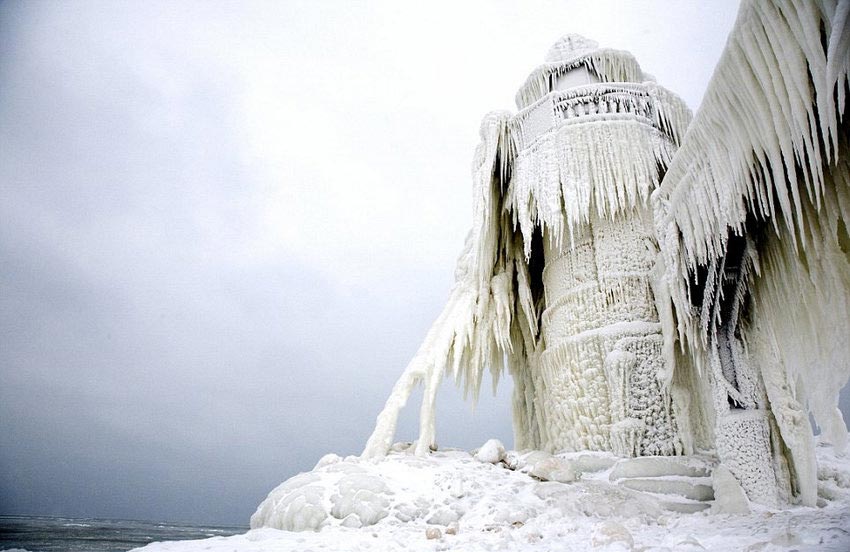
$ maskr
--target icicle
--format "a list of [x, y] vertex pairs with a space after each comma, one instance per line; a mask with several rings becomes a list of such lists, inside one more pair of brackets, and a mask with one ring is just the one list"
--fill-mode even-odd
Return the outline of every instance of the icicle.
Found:
[[562, 61], [550, 61], [539, 66], [530, 74], [525, 83], [519, 90], [516, 96], [516, 104], [519, 109], [524, 109], [540, 99], [553, 90], [553, 84], [557, 77], [577, 68], [584, 67], [602, 82], [617, 83], [638, 83], [645, 80], [643, 72], [634, 57], [628, 52], [611, 49], [597, 49], [583, 52], [583, 55]]
[[[757, 413], [768, 403], [788, 458], [773, 461], [779, 471], [791, 469], [800, 501], [812, 506], [818, 493], [807, 407], [824, 435], [840, 449], [847, 444], [847, 430], [837, 411], [837, 393], [850, 379], [850, 344], [845, 336], [850, 325], [850, 260], [847, 249], [850, 214], [850, 168], [846, 130], [845, 96], [850, 60], [850, 3], [831, 0], [808, 3], [794, 0], [746, 1], [742, 4], [737, 21], [699, 110], [652, 202], [667, 282], [683, 347], [689, 344], [697, 361], [715, 353], [715, 342], [725, 333], [737, 388], [728, 384], [711, 356], [711, 377], [718, 383], [717, 412], [724, 411], [727, 396]], [[748, 237], [737, 280], [724, 299], [721, 282], [731, 234]], [[753, 414], [743, 422], [758, 432], [769, 432], [770, 422]], [[732, 417], [719, 421], [719, 440], [731, 438], [736, 422]], [[691, 287], [697, 273], [703, 274], [701, 303], [695, 308]], [[720, 319], [720, 303], [726, 304], [725, 320]], [[740, 331], [742, 343], [729, 337]]]
[[[772, 2], [744, 1], [737, 21], [699, 111], [656, 195], [656, 222], [665, 255], [671, 294], [678, 311], [685, 316], [689, 311], [688, 274], [675, 268], [705, 266], [725, 253], [728, 228], [740, 232], [748, 215], [767, 220], [779, 232], [779, 222], [787, 226], [786, 238], [790, 247], [809, 247], [806, 234], [794, 230], [803, 224], [803, 193], [819, 207], [824, 191], [824, 158], [828, 162], [838, 149], [838, 122], [844, 107], [843, 91], [848, 82], [849, 49], [839, 47], [848, 41], [847, 3], [828, 2], [803, 4], [787, 0]], [[686, 315], [681, 330], [694, 335], [693, 323]], [[826, 51], [821, 44], [820, 34], [822, 26], [829, 36]], [[804, 182], [796, 181], [799, 168]]]
[[[539, 139], [534, 145], [519, 153], [515, 162], [513, 177], [507, 193], [507, 206], [514, 214], [515, 222], [524, 237], [527, 256], [530, 251], [532, 229], [539, 224], [557, 233], [564, 223], [572, 236], [577, 226], [584, 224], [593, 216], [608, 218], [647, 202], [650, 193], [660, 180], [657, 162], [666, 163], [672, 157], [675, 147], [671, 142], [660, 137], [656, 128], [629, 119], [618, 119], [592, 125], [561, 125]], [[554, 156], [548, 152], [560, 152]]]
[[759, 316], [758, 331], [770, 335], [781, 362], [769, 365], [769, 370], [779, 370], [781, 375], [771, 376], [775, 380], [800, 381], [804, 395], [794, 399], [807, 405], [826, 438], [840, 450], [847, 446], [847, 432], [842, 420], [836, 414], [838, 392], [850, 378], [850, 347], [846, 335], [850, 322], [850, 259], [841, 246], [841, 239], [846, 240], [850, 211], [845, 210], [850, 198], [850, 163], [845, 159], [826, 178], [827, 184], [823, 210], [816, 212], [812, 204], [806, 204], [807, 228], [813, 245], [807, 253], [804, 261], [780, 239], [773, 240], [761, 254], [763, 276], [754, 283], [753, 290], [755, 309]]
[[420, 411], [420, 434], [416, 449], [417, 454], [426, 454], [435, 442], [435, 404], [437, 391], [447, 370], [463, 385], [466, 392], [476, 398], [480, 385], [482, 372], [487, 366], [496, 377], [502, 366], [501, 357], [512, 350], [510, 335], [515, 301], [513, 253], [505, 248], [511, 248], [514, 242], [503, 237], [508, 231], [502, 207], [503, 180], [510, 174], [513, 155], [513, 141], [508, 128], [509, 113], [498, 112], [490, 114], [481, 122], [481, 140], [473, 164], [473, 225], [455, 272], [456, 282], [446, 306], [427, 334], [423, 343], [395, 386], [377, 420], [376, 427], [363, 452], [364, 457], [384, 456], [391, 446], [399, 413], [416, 385], [424, 383], [425, 391]]

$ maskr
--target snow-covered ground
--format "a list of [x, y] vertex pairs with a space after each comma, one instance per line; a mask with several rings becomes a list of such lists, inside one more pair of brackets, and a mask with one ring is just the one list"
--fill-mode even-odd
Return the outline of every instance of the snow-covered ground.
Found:
[[[726, 488], [723, 476], [710, 457], [619, 459], [608, 454], [586, 453], [553, 456], [540, 452], [505, 452], [497, 442], [489, 442], [474, 454], [456, 450], [440, 450], [423, 459], [398, 446], [384, 459], [324, 457], [313, 471], [295, 476], [271, 492], [252, 518], [252, 527], [260, 527], [242, 535], [194, 541], [152, 543], [140, 550], [147, 552], [203, 550], [220, 551], [401, 550], [422, 551], [456, 550], [471, 551], [510, 550], [721, 550], [762, 551], [789, 550], [850, 551], [850, 457], [836, 457], [830, 447], [818, 447], [820, 505], [816, 508], [793, 507], [773, 511], [737, 500], [734, 491]], [[741, 508], [748, 513], [725, 513]]]

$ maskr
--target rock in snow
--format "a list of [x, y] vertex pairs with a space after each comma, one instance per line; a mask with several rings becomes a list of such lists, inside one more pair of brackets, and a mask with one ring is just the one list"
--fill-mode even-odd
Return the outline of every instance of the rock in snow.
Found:
[[475, 455], [475, 458], [481, 462], [495, 464], [503, 460], [506, 452], [503, 444], [498, 439], [490, 439], [481, 447]]
[[556, 457], [550, 457], [541, 460], [533, 465], [529, 473], [534, 477], [546, 481], [553, 481], [563, 483], [568, 483], [576, 480], [577, 476], [576, 472], [572, 465], [572, 463], [564, 459]]
[[744, 490], [729, 470], [725, 466], [721, 465], [714, 469], [712, 479], [715, 498], [714, 503], [711, 508], [712, 513], [737, 514], [746, 514], [750, 513], [750, 506]]
[[594, 533], [591, 541], [595, 548], [616, 543], [624, 545], [627, 549], [631, 549], [634, 544], [634, 540], [628, 529], [618, 522], [612, 521], [606, 521], [599, 525]]

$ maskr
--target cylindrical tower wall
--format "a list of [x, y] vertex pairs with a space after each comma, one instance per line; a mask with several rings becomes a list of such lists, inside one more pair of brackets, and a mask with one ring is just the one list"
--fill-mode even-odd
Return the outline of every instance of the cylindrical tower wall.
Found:
[[[630, 53], [599, 48], [595, 42], [569, 34], [551, 48], [544, 63], [534, 70], [516, 95], [520, 111], [510, 122], [510, 181], [506, 191], [506, 206], [522, 236], [527, 258], [536, 258], [539, 232], [543, 232], [543, 307], [537, 340], [529, 361], [530, 377], [534, 408], [534, 424], [523, 418], [522, 430], [544, 449], [613, 451], [624, 456], [677, 454], [683, 452], [670, 395], [673, 355], [662, 334], [652, 279], [658, 252], [648, 203], [691, 118], [683, 101], [647, 79]], [[665, 309], [665, 326], [672, 324]]]
[[547, 385], [540, 401], [548, 424], [545, 447], [551, 450], [610, 450], [625, 456], [676, 454], [680, 448], [669, 396], [657, 378], [663, 372], [662, 335], [649, 278], [657, 252], [646, 207], [638, 207], [609, 219], [594, 219], [570, 237], [544, 236], [545, 267], [543, 277], [546, 306], [542, 319], [543, 350], [539, 367]]

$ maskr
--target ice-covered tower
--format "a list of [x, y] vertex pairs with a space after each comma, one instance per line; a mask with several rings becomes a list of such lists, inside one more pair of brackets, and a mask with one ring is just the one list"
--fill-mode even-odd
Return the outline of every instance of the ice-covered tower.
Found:
[[769, 506], [787, 502], [815, 505], [818, 487], [811, 416], [822, 430], [819, 440], [845, 450], [849, 440], [837, 394], [850, 378], [850, 247], [850, 158], [848, 154], [849, 13], [846, 2], [742, 1], [739, 15], [694, 121], [682, 101], [646, 77], [630, 53], [602, 48], [581, 36], [569, 35], [557, 42], [517, 93], [518, 113], [494, 112], [484, 118], [473, 166], [473, 226], [457, 265], [456, 282], [446, 306], [392, 392], [363, 454], [371, 457], [388, 453], [399, 412], [418, 383], [424, 387], [417, 454], [425, 454], [435, 443], [435, 396], [444, 375], [451, 375], [475, 396], [486, 368], [497, 378], [506, 367], [513, 376], [515, 447], [555, 451], [596, 450], [627, 456], [705, 453], [712, 456], [751, 499]]
[[544, 64], [534, 70], [516, 95], [519, 112], [509, 123], [515, 149], [506, 202], [520, 228], [532, 278], [539, 273], [540, 332], [529, 368], [518, 375], [526, 380], [517, 387], [522, 410], [535, 413], [521, 422], [518, 446], [560, 450], [609, 450], [625, 456], [680, 454], [683, 450], [682, 424], [673, 405], [671, 347], [665, 347], [661, 321], [668, 314], [656, 304], [654, 268], [658, 251], [647, 198], [660, 181], [690, 117], [681, 100], [646, 78], [631, 53], [599, 48], [595, 42], [570, 34], [551, 47]]
[[671, 455], [691, 450], [688, 416], [673, 376], [672, 332], [661, 332], [673, 323], [669, 308], [656, 302], [654, 271], [657, 253], [648, 203], [650, 193], [657, 187], [689, 121], [691, 113], [679, 98], [649, 80], [629, 52], [599, 48], [595, 42], [568, 34], [552, 47], [544, 63], [533, 71], [517, 94], [518, 113], [495, 112], [485, 116], [473, 165], [473, 227], [457, 266], [457, 282], [446, 306], [390, 396], [364, 452], [367, 456], [386, 454], [392, 440], [398, 414], [416, 384], [424, 386], [417, 451], [424, 454], [435, 441], [435, 395], [444, 374], [452, 375], [475, 395], [485, 368], [497, 378], [505, 365], [514, 379], [514, 429], [517, 448], [614, 451], [622, 455]]

